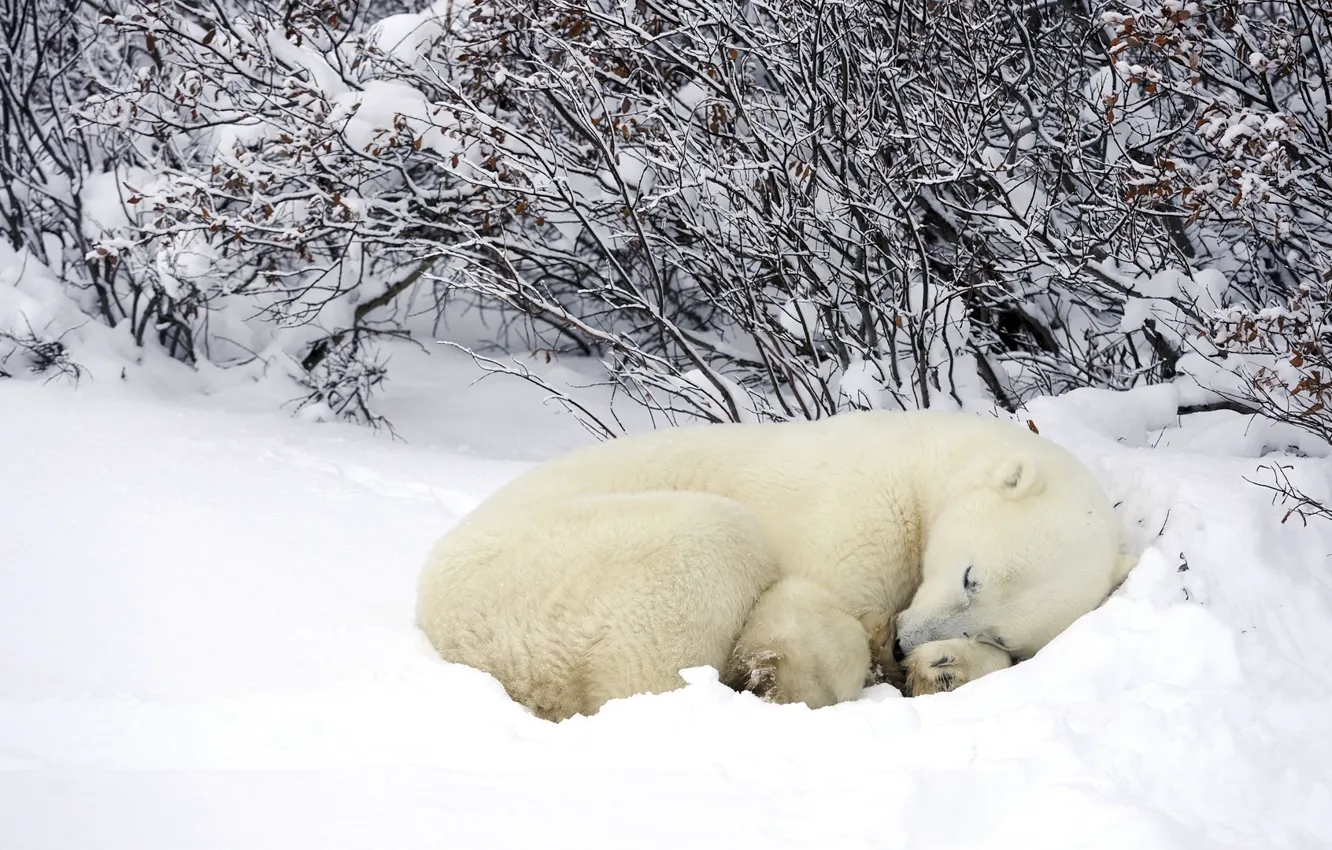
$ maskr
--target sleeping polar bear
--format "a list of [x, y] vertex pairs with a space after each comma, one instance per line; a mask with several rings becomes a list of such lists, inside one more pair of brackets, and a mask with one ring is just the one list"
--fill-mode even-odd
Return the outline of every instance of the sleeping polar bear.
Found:
[[554, 720], [595, 712], [609, 699], [681, 687], [680, 669], [708, 665], [722, 672], [725, 682], [777, 702], [803, 702], [815, 708], [855, 698], [877, 667], [904, 658], [911, 693], [945, 691], [1029, 656], [1105, 599], [1133, 562], [1120, 555], [1121, 529], [1108, 500], [1089, 471], [1065, 450], [1017, 425], [965, 414], [926, 412], [853, 412], [814, 422], [714, 425], [663, 430], [582, 449], [532, 469], [495, 493], [441, 539], [428, 558], [418, 584], [417, 621], [442, 658], [488, 672], [538, 717]]

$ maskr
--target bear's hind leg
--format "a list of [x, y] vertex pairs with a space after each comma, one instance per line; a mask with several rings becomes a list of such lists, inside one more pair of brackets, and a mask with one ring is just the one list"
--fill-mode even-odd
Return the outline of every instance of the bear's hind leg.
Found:
[[996, 647], [966, 638], [955, 638], [924, 643], [912, 650], [903, 662], [906, 669], [907, 688], [905, 692], [908, 696], [918, 696], [953, 690], [986, 674], [1010, 667], [1014, 661], [1008, 653]]
[[765, 592], [751, 610], [722, 678], [732, 689], [752, 691], [766, 700], [778, 703], [802, 702], [814, 709], [857, 698], [870, 672], [870, 637], [861, 621], [841, 609], [835, 597], [825, 587], [802, 577], [785, 577]]
[[595, 714], [607, 700], [683, 687], [680, 669], [703, 666], [723, 668], [755, 600], [779, 577], [779, 561], [762, 523], [743, 504], [715, 495], [683, 491], [579, 495], [550, 504], [517, 502], [484, 509], [449, 532], [432, 551], [418, 583], [418, 623], [442, 658], [492, 674], [512, 698], [543, 719], [557, 721], [579, 714]]
[[778, 561], [763, 527], [744, 506], [723, 497], [687, 491], [616, 495], [587, 500], [590, 521], [579, 529], [581, 540], [597, 543], [584, 549], [585, 562], [599, 566], [598, 591], [579, 618], [579, 660], [567, 671], [567, 692], [580, 697], [569, 713], [594, 714], [609, 700], [644, 693], [663, 693], [685, 685], [679, 670], [707, 665], [721, 671], [754, 603], [778, 577]]

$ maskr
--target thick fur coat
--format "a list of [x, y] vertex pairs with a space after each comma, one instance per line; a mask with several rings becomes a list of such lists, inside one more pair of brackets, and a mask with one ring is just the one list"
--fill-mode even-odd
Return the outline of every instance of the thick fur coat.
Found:
[[893, 664], [894, 634], [914, 693], [947, 690], [1029, 656], [1106, 597], [1132, 563], [1120, 555], [1120, 525], [1092, 473], [1065, 450], [1017, 425], [960, 413], [864, 411], [815, 422], [719, 425], [667, 430], [614, 440], [546, 462], [499, 490], [438, 541], [419, 579], [418, 623], [443, 658], [488, 672], [538, 716], [555, 720], [595, 712], [609, 699], [680, 687], [682, 668], [713, 665], [727, 682], [777, 701], [823, 706], [855, 698], [877, 668]]

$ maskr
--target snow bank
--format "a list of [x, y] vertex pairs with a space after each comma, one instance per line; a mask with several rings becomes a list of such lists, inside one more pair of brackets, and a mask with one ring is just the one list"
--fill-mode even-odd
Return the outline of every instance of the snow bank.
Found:
[[[1088, 460], [1119, 503], [1145, 559], [1119, 593], [1028, 662], [950, 693], [907, 701], [881, 686], [857, 702], [818, 711], [765, 704], [722, 687], [711, 670], [690, 671], [686, 690], [610, 703], [599, 716], [550, 725], [526, 715], [488, 675], [440, 662], [411, 624], [415, 575], [426, 548], [442, 530], [524, 465], [474, 456], [520, 440], [522, 454], [560, 450], [587, 437], [521, 413], [536, 409], [423, 381], [403, 388], [396, 423], [413, 441], [396, 442], [342, 425], [312, 425], [269, 414], [243, 413], [235, 387], [192, 407], [105, 385], [69, 390], [0, 382], [0, 494], [0, 768], [0, 836], [6, 849], [55, 848], [529, 847], [998, 848], [1314, 848], [1332, 843], [1332, 570], [1332, 528], [1284, 524], [1261, 490], [1243, 482], [1262, 461], [1241, 428], [1194, 428], [1173, 418], [1165, 392], [1083, 393], [1033, 403], [1023, 416]], [[1293, 475], [1312, 486], [1329, 481], [1329, 460], [1292, 457]]]

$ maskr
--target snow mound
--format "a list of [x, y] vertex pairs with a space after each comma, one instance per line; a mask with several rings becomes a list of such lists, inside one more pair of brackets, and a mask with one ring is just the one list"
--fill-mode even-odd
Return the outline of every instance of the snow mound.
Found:
[[[445, 528], [525, 464], [474, 457], [458, 445], [521, 434], [524, 456], [567, 448], [569, 432], [467, 408], [434, 446], [258, 413], [179, 404], [120, 390], [70, 389], [0, 382], [4, 485], [0, 494], [0, 836], [6, 849], [65, 848], [519, 847], [1006, 848], [1314, 848], [1332, 844], [1332, 528], [1279, 522], [1283, 512], [1243, 479], [1272, 458], [1230, 414], [1210, 414], [1205, 429], [1175, 418], [1168, 389], [1116, 395], [1086, 391], [1033, 403], [1022, 416], [1085, 459], [1113, 494], [1144, 558], [1123, 589], [1030, 661], [948, 693], [907, 701], [883, 686], [828, 710], [769, 705], [723, 687], [711, 669], [686, 670], [687, 689], [612, 702], [597, 716], [548, 725], [513, 704], [490, 676], [440, 661], [412, 625], [415, 574], [428, 546]], [[1280, 457], [1300, 484], [1327, 488], [1328, 459]], [[403, 422], [406, 406], [396, 419], [407, 434], [444, 434], [438, 421]]]

